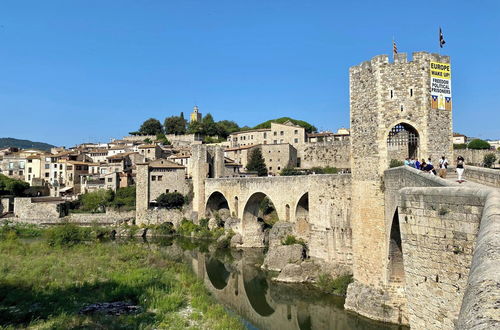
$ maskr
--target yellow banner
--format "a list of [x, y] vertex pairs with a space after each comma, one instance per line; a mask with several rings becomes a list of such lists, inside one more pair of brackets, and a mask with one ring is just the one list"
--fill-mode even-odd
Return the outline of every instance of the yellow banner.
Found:
[[451, 79], [451, 68], [450, 64], [446, 63], [432, 62], [430, 64], [431, 77], [436, 78], [447, 79]]

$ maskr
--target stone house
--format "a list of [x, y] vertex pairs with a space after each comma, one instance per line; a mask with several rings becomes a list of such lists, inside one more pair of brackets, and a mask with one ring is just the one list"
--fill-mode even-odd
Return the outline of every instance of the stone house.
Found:
[[44, 172], [42, 169], [44, 161], [44, 155], [31, 155], [26, 157], [26, 168], [24, 180], [30, 184], [30, 186], [31, 186], [35, 185], [33, 183], [34, 179], [39, 179], [44, 177], [45, 170]]
[[247, 165], [253, 150], [257, 149], [261, 149], [262, 155], [270, 174], [278, 174], [285, 167], [297, 167], [297, 149], [292, 145], [288, 143], [284, 143], [282, 144], [265, 144], [226, 149], [224, 152], [226, 157], [232, 159], [236, 163], [241, 164], [242, 168], [246, 168]]
[[85, 152], [92, 161], [92, 162], [97, 163], [103, 162], [107, 161], [108, 153], [108, 149], [104, 148], [94, 148]]
[[57, 181], [54, 188], [54, 192], [56, 196], [63, 194], [64, 195], [75, 195], [81, 193], [81, 179], [82, 175], [88, 175], [89, 167], [91, 165], [96, 165], [95, 163], [91, 163], [79, 161], [64, 161], [57, 164], [58, 166], [58, 171], [53, 173], [57, 173]]
[[271, 128], [267, 129], [259, 129], [237, 132], [230, 134], [227, 141], [230, 143], [230, 147], [237, 147], [262, 144], [273, 144], [288, 143], [295, 146], [306, 142], [306, 135], [305, 130], [303, 127], [296, 125], [289, 121], [282, 124], [271, 122]]
[[465, 144], [467, 141], [467, 136], [464, 135], [459, 133], [453, 133], [453, 144]]
[[169, 160], [165, 159], [157, 159], [157, 160], [149, 162], [137, 164], [137, 204], [149, 206], [160, 195], [164, 193], [169, 193], [178, 192], [184, 195], [188, 194], [190, 190], [190, 185], [186, 177], [186, 172], [185, 167]]
[[162, 150], [158, 145], [150, 144], [144, 144], [137, 147], [138, 152], [145, 158], [145, 161], [150, 161], [158, 159], [162, 157]]
[[189, 154], [175, 154], [168, 157], [167, 158], [167, 159], [185, 167], [186, 169], [186, 173], [187, 177], [191, 177], [192, 176], [190, 168], [190, 163], [191, 155]]

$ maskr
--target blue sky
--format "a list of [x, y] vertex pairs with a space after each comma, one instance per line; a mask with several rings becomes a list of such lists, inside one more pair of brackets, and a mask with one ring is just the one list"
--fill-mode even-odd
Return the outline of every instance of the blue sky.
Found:
[[347, 1], [339, 4], [334, 1], [254, 1], [80, 0], [40, 1], [2, 0], [0, 4], [0, 137], [24, 138], [67, 146], [87, 141], [107, 141], [112, 137], [120, 137], [135, 129], [148, 117], [163, 118], [182, 112], [188, 114], [196, 101], [202, 113], [210, 112], [216, 120], [229, 119], [249, 127], [274, 117], [287, 116], [308, 121], [325, 131], [349, 125], [348, 68], [379, 54], [390, 54], [393, 35], [401, 52], [427, 51], [438, 52], [437, 29], [441, 24], [447, 44], [442, 52], [452, 57], [454, 112], [454, 131], [484, 138], [500, 138], [500, 1]]

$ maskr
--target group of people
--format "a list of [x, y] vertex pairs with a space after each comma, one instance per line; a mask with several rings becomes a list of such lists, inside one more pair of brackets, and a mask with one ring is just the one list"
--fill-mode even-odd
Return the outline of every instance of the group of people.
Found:
[[[424, 171], [433, 175], [438, 175], [442, 178], [446, 178], [447, 170], [449, 163], [445, 156], [442, 156], [439, 161], [438, 168], [439, 172], [437, 172], [432, 162], [431, 157], [428, 158], [426, 162], [425, 158], [420, 161], [411, 157], [405, 158], [404, 165], [405, 165]], [[464, 164], [464, 159], [462, 156], [458, 156], [457, 161], [456, 170], [458, 178], [457, 182], [461, 183], [465, 181], [463, 180]]]

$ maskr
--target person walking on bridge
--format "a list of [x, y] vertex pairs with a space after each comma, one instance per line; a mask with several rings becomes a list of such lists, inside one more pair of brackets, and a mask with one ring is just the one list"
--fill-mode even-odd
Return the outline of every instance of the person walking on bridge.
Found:
[[465, 162], [463, 157], [462, 156], [458, 156], [457, 160], [457, 164], [456, 168], [457, 174], [458, 177], [457, 182], [461, 183], [465, 181], [462, 178], [464, 171], [464, 164]]
[[439, 176], [444, 179], [446, 178], [447, 169], [448, 163], [447, 158], [446, 160], [445, 156], [441, 156], [443, 157], [439, 160]]

